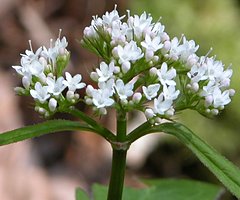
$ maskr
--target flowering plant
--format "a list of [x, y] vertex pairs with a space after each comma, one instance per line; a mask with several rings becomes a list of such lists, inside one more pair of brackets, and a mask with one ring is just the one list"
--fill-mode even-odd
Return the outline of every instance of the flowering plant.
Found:
[[[204, 56], [200, 56], [196, 53], [199, 47], [193, 40], [188, 40], [183, 34], [179, 40], [176, 36], [172, 40], [165, 31], [165, 26], [158, 22], [154, 23], [150, 14], [144, 12], [141, 16], [135, 15], [131, 16], [129, 10], [125, 16], [120, 16], [116, 8], [112, 12], [106, 12], [102, 17], [94, 16], [90, 26], [85, 28], [81, 44], [101, 58], [101, 63], [89, 74], [94, 83], [92, 86], [82, 82], [82, 76], [78, 74], [73, 76], [67, 72], [63, 75], [70, 58], [70, 52], [66, 49], [68, 44], [65, 37], [61, 38], [60, 34], [56, 41], [50, 40], [50, 48], [41, 47], [34, 52], [30, 41], [30, 50], [26, 50], [25, 54], [21, 54], [21, 64], [13, 67], [22, 79], [22, 87], [16, 87], [15, 91], [20, 95], [31, 95], [35, 102], [35, 110], [43, 116], [48, 119], [58, 112], [67, 113], [78, 117], [82, 122], [75, 122], [67, 120], [49, 120], [40, 124], [29, 126], [4, 133], [0, 135], [0, 144], [2, 145], [54, 132], [65, 130], [86, 130], [98, 134], [107, 140], [113, 147], [112, 171], [108, 191], [108, 199], [122, 199], [123, 184], [127, 152], [131, 144], [142, 136], [152, 133], [163, 132], [174, 135], [195, 153], [199, 158], [235, 196], [240, 197], [240, 170], [220, 155], [190, 130], [182, 124], [175, 122], [174, 118], [177, 113], [186, 109], [192, 109], [207, 117], [219, 114], [230, 101], [235, 92], [230, 86], [232, 71], [231, 67], [225, 68], [223, 63], [215, 58], [216, 56], [209, 57], [210, 51]], [[116, 119], [117, 129], [115, 134], [75, 107], [80, 101], [91, 107], [95, 115], [107, 115], [109, 109], [114, 109], [116, 113]], [[128, 113], [132, 111], [139, 111], [145, 115], [146, 121], [128, 134], [127, 132]], [[80, 96], [77, 90], [85, 90], [85, 96]]]

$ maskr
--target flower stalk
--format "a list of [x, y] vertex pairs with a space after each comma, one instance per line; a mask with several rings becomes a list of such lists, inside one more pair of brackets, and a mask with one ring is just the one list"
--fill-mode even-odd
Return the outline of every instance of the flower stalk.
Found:
[[113, 153], [112, 154], [112, 167], [110, 180], [108, 192], [108, 200], [121, 200], [123, 191], [125, 173], [126, 163], [126, 159], [127, 151], [129, 146], [126, 141], [127, 125], [126, 116], [126, 112], [121, 112], [123, 113], [117, 114], [117, 142], [112, 144]]

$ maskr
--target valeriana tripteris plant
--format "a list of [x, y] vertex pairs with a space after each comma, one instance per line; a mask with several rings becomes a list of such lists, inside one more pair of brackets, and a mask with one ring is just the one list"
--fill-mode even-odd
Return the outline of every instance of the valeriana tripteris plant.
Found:
[[[64, 130], [87, 130], [97, 133], [109, 141], [113, 149], [112, 173], [109, 186], [108, 199], [121, 199], [123, 186], [126, 157], [127, 151], [131, 144], [139, 138], [150, 133], [163, 132], [175, 135], [195, 153], [198, 157], [219, 179], [233, 194], [240, 198], [240, 185], [239, 170], [233, 165], [222, 157], [184, 126], [174, 121], [174, 116], [180, 111], [187, 109], [193, 109], [206, 116], [217, 115], [230, 101], [235, 92], [230, 87], [230, 79], [232, 75], [232, 69], [224, 67], [223, 63], [208, 55], [203, 56], [197, 55], [198, 45], [192, 40], [187, 40], [184, 35], [179, 39], [175, 37], [171, 39], [165, 31], [165, 27], [159, 22], [154, 23], [151, 16], [144, 12], [141, 16], [135, 15], [131, 16], [128, 10], [126, 16], [120, 16], [116, 8], [112, 12], [106, 12], [102, 17], [94, 16], [90, 26], [84, 29], [84, 34], [81, 44], [101, 58], [102, 60], [90, 74], [91, 79], [96, 83], [88, 85], [82, 82], [82, 76], [78, 74], [73, 76], [64, 70], [69, 61], [70, 53], [66, 48], [68, 44], [65, 37], [60, 37], [54, 42], [50, 39], [50, 48], [40, 47], [35, 53], [30, 45], [30, 49], [21, 55], [21, 66], [12, 66], [22, 78], [22, 87], [14, 88], [19, 95], [31, 95], [35, 101], [35, 110], [44, 116], [48, 118], [57, 112], [69, 113], [80, 118], [83, 122], [73, 122], [65, 120], [50, 120], [45, 123], [8, 132], [0, 136], [0, 144], [6, 144], [52, 132]], [[85, 114], [74, 107], [80, 100], [93, 108], [94, 114], [103, 115], [108, 114], [108, 109], [116, 109], [117, 130], [115, 134]], [[146, 117], [146, 121], [131, 132], [127, 134], [127, 114], [132, 111], [141, 111]], [[81, 96], [77, 93], [79, 89], [85, 90], [85, 96]]]

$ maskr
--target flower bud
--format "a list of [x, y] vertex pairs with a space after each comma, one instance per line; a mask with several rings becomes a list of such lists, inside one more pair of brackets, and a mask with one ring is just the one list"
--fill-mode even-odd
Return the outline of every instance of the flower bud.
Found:
[[14, 90], [18, 95], [25, 95], [26, 93], [25, 89], [21, 87], [15, 87]]
[[123, 73], [127, 73], [131, 67], [131, 65], [129, 61], [125, 61], [127, 62], [122, 63], [122, 69]]
[[165, 114], [169, 117], [173, 116], [174, 114], [174, 110], [175, 109], [171, 108], [167, 110]]
[[88, 105], [92, 105], [93, 104], [92, 99], [87, 97], [85, 100], [85, 103]]
[[48, 64], [47, 65], [47, 61], [44, 57], [40, 57], [39, 60], [39, 61], [44, 67], [44, 69], [46, 69]]
[[98, 74], [95, 72], [91, 72], [90, 75], [90, 77], [92, 80], [97, 82], [99, 78]]
[[91, 38], [89, 37], [94, 37], [96, 34], [96, 32], [94, 31], [95, 30], [89, 27], [86, 27], [83, 32], [85, 36]]
[[45, 114], [46, 112], [46, 110], [44, 108], [40, 107], [39, 106], [38, 112], [41, 114]]
[[75, 100], [79, 99], [80, 95], [79, 97], [79, 94], [75, 93], [74, 95], [74, 99], [77, 99]]
[[159, 117], [156, 117], [155, 119], [155, 123], [160, 124], [162, 121], [163, 120]]
[[66, 95], [67, 99], [67, 100], [71, 102], [74, 98], [74, 92], [72, 91], [68, 91]]
[[88, 85], [86, 89], [86, 94], [91, 97], [92, 97], [92, 93], [94, 90], [94, 88], [90, 85]]
[[152, 109], [149, 108], [145, 110], [145, 115], [147, 119], [150, 119], [154, 117], [155, 115], [155, 114]]
[[22, 83], [25, 88], [28, 89], [29, 89], [30, 83], [31, 85], [31, 79], [30, 81], [29, 77], [24, 76], [22, 79]]
[[162, 51], [164, 54], [170, 50], [171, 48], [171, 42], [167, 40], [167, 41], [164, 42], [164, 47], [163, 45]]
[[126, 99], [122, 99], [121, 102], [122, 105], [127, 105], [128, 104], [128, 100]]
[[219, 110], [217, 109], [212, 109], [211, 112], [213, 115], [218, 115], [219, 114]]
[[116, 66], [114, 68], [114, 73], [116, 74], [120, 73], [120, 67]]
[[154, 52], [150, 50], [147, 50], [145, 54], [146, 61], [148, 61], [152, 60], [153, 56], [154, 56]]
[[107, 113], [107, 112], [106, 108], [103, 108], [103, 107], [99, 109], [99, 114], [104, 115], [108, 114]]
[[195, 92], [197, 92], [199, 89], [199, 84], [197, 82], [193, 82], [195, 83], [192, 83], [192, 85], [191, 89]]
[[159, 58], [159, 56], [153, 56], [152, 60], [154, 61], [152, 62], [158, 62]]
[[213, 100], [213, 99], [212, 95], [209, 95], [205, 97], [205, 106], [208, 107], [212, 104]]
[[49, 112], [45, 112], [44, 117], [47, 118], [51, 115], [50, 114]]
[[114, 47], [112, 51], [113, 56], [116, 58], [118, 58], [118, 48], [116, 47]]
[[53, 112], [56, 110], [57, 105], [57, 101], [53, 98], [52, 97], [49, 101], [49, 102], [48, 106], [50, 111]]
[[136, 94], [135, 92], [132, 98], [133, 102], [135, 103], [139, 103], [142, 97], [142, 94], [140, 92], [136, 92]]
[[224, 105], [222, 105], [218, 107], [219, 110], [223, 110], [224, 109]]
[[212, 111], [210, 109], [206, 109], [206, 113], [210, 114], [209, 113]]
[[67, 52], [65, 48], [60, 48], [59, 51], [59, 55], [61, 56], [65, 56], [65, 55]]
[[152, 67], [149, 71], [150, 75], [152, 76], [156, 76], [158, 71], [156, 67]]
[[235, 92], [235, 90], [233, 89], [229, 89], [229, 96], [232, 96], [230, 97], [234, 96]]
[[163, 32], [161, 36], [161, 41], [169, 41], [170, 39], [169, 35], [165, 32]]

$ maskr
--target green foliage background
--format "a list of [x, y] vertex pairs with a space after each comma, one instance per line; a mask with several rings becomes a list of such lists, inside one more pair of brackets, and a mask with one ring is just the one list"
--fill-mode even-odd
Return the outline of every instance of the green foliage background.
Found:
[[132, 14], [140, 14], [144, 11], [151, 13], [155, 21], [162, 17], [161, 22], [166, 26], [166, 30], [172, 38], [173, 36], [181, 37], [182, 33], [189, 39], [193, 39], [200, 45], [200, 49], [198, 51], [198, 55], [205, 55], [212, 46], [214, 51], [209, 55], [217, 55], [217, 59], [222, 60], [226, 67], [232, 64], [232, 67], [234, 72], [231, 87], [237, 91], [232, 101], [221, 114], [220, 116], [213, 119], [207, 119], [195, 112], [191, 111], [185, 111], [176, 118], [182, 122], [225, 155], [239, 166], [240, 166], [240, 132], [240, 110], [239, 106], [240, 102], [240, 71], [239, 67], [240, 61], [240, 28], [239, 24], [240, 18], [240, 2], [237, 0], [167, 0], [133, 0], [129, 2]]

